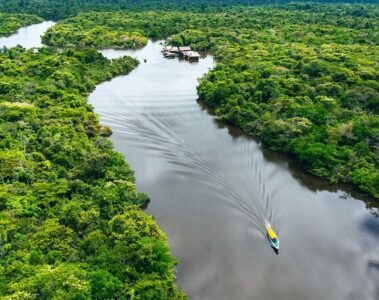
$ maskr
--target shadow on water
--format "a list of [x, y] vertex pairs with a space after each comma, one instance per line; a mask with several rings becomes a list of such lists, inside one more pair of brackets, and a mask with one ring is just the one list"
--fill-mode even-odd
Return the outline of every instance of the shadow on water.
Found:
[[284, 154], [270, 149], [253, 136], [247, 134], [241, 129], [231, 125], [229, 125], [217, 119], [214, 111], [206, 106], [201, 101], [197, 101], [202, 110], [215, 117], [213, 120], [215, 126], [220, 129], [227, 129], [230, 136], [234, 139], [245, 139], [248, 141], [253, 141], [258, 144], [265, 160], [282, 166], [288, 169], [293, 178], [297, 180], [302, 185], [315, 192], [323, 191], [327, 191], [341, 194], [338, 196], [342, 199], [346, 199], [350, 197], [358, 199], [364, 202], [368, 211], [378, 218], [379, 216], [379, 201], [376, 200], [364, 194], [351, 185], [343, 183], [332, 184], [326, 180], [318, 178], [314, 176], [305, 170], [300, 161], [289, 154]]
[[[230, 178], [226, 179], [223, 175], [228, 171], [220, 165], [216, 168], [209, 163], [193, 146], [180, 138], [174, 130], [180, 121], [163, 113], [153, 113], [149, 114], [143, 113], [130, 109], [126, 112], [120, 113], [103, 109], [98, 111], [102, 116], [111, 119], [106, 123], [117, 128], [117, 132], [126, 137], [131, 141], [144, 148], [155, 152], [160, 158], [165, 160], [174, 167], [172, 171], [178, 174], [184, 174], [198, 180], [199, 183], [213, 189], [217, 193], [218, 197], [235, 205], [243, 212], [248, 220], [261, 234], [264, 239], [266, 236], [266, 223], [272, 224], [276, 228], [276, 213], [272, 204], [273, 198], [273, 189], [269, 192], [266, 185], [270, 178], [264, 178], [260, 172], [259, 167], [254, 158], [254, 149], [251, 149], [250, 143], [246, 143], [244, 147], [245, 164], [250, 166], [244, 177], [245, 180], [234, 181]], [[222, 156], [222, 153], [215, 152], [212, 156]], [[131, 107], [139, 105], [131, 100]]]

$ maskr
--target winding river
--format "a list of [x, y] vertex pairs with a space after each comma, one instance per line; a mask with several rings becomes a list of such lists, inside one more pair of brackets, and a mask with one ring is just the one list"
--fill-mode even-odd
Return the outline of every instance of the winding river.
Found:
[[[89, 101], [101, 117], [101, 123], [112, 126], [114, 133], [111, 138], [117, 150], [123, 153], [135, 171], [138, 189], [152, 197], [147, 212], [155, 217], [162, 229], [167, 233], [173, 254], [179, 259], [177, 282], [192, 299], [207, 300], [284, 299], [293, 300], [316, 299], [379, 299], [379, 219], [372, 200], [367, 199], [344, 186], [334, 186], [305, 174], [297, 163], [285, 156], [268, 150], [257, 141], [242, 134], [238, 129], [218, 123], [212, 115], [198, 104], [196, 90], [198, 79], [214, 65], [212, 57], [208, 56], [193, 64], [175, 59], [164, 59], [160, 51], [162, 46], [157, 42], [150, 41], [145, 48], [134, 51], [103, 50], [103, 54], [109, 58], [127, 54], [139, 59], [142, 63], [131, 73], [101, 84], [90, 94]], [[53, 24], [47, 22], [22, 29], [12, 37], [0, 39], [0, 46], [15, 40], [20, 44], [30, 47], [32, 40], [38, 48], [35, 35], [40, 35], [41, 25], [45, 29]], [[279, 256], [273, 252], [264, 235], [265, 222], [270, 222], [279, 233], [281, 248]]]
[[0, 37], [0, 47], [9, 47], [7, 48], [14, 47], [20, 45], [27, 49], [35, 47], [42, 47], [41, 37], [47, 29], [56, 23], [52, 21], [44, 21], [44, 22], [20, 28], [16, 33], [11, 35], [7, 37]]

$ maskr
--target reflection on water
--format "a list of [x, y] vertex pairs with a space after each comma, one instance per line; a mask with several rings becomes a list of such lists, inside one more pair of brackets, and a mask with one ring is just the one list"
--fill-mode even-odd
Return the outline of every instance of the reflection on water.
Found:
[[[264, 158], [268, 161], [275, 163], [287, 168], [293, 177], [308, 188], [315, 192], [326, 190], [332, 192], [337, 192], [342, 200], [351, 197], [364, 201], [368, 210], [375, 216], [379, 217], [379, 202], [376, 200], [361, 193], [355, 188], [347, 184], [331, 184], [324, 180], [313, 176], [306, 172], [299, 161], [294, 158], [292, 158], [285, 154], [283, 154], [269, 150], [265, 145], [259, 144]], [[229, 135], [233, 138], [238, 138], [243, 137], [244, 139], [254, 141], [254, 138], [245, 134], [242, 130], [232, 126], [228, 126], [224, 123], [220, 122], [216, 119], [212, 120], [216, 126], [221, 129], [227, 129]], [[200, 107], [208, 112], [209, 114], [214, 115], [213, 111], [208, 109], [199, 103]]]
[[41, 42], [41, 36], [47, 29], [56, 23], [52, 21], [45, 21], [41, 23], [36, 24], [21, 28], [15, 33], [7, 37], [0, 37], [0, 46], [2, 47], [4, 46], [9, 48], [14, 46], [20, 45], [28, 49], [34, 47], [41, 47], [43, 46]]
[[[126, 54], [137, 57], [141, 62], [140, 66], [129, 75], [119, 77], [98, 86], [89, 99], [101, 116], [101, 121], [112, 126], [114, 133], [112, 138], [117, 149], [125, 154], [136, 173], [138, 189], [149, 194], [152, 200], [148, 209], [168, 235], [173, 252], [180, 262], [178, 269], [178, 282], [193, 299], [373, 299], [377, 296], [377, 273], [368, 270], [368, 266], [379, 260], [378, 246], [379, 238], [370, 228], [378, 228], [375, 217], [365, 208], [365, 202], [352, 197], [349, 193], [305, 174], [297, 167], [295, 162], [283, 155], [272, 152], [234, 128], [222, 126], [196, 102], [196, 91], [197, 79], [214, 65], [209, 56], [194, 65], [176, 60], [167, 60], [162, 57], [159, 44], [150, 42], [144, 49], [136, 51], [102, 51], [108, 58]], [[281, 244], [280, 256], [276, 256], [262, 233], [262, 218], [268, 218], [274, 222], [273, 227], [278, 230]]]

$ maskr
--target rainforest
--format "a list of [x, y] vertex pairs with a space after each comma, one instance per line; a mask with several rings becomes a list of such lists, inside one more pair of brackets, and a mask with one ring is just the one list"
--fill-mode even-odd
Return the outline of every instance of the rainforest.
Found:
[[0, 54], [2, 76], [0, 82], [1, 99], [0, 106], [0, 162], [1, 166], [0, 207], [0, 247], [1, 251], [0, 276], [0, 296], [9, 299], [95, 299], [131, 298], [137, 295], [135, 299], [179, 299], [182, 294], [173, 285], [175, 260], [171, 257], [164, 234], [153, 220], [140, 210], [148, 202], [148, 196], [136, 191], [133, 173], [121, 155], [114, 151], [110, 142], [104, 136], [108, 135], [107, 128], [101, 127], [92, 107], [86, 103], [86, 97], [96, 84], [120, 74], [126, 74], [136, 67], [137, 61], [129, 57], [111, 61], [106, 59], [93, 48], [81, 51], [69, 50], [58, 51], [51, 48], [43, 48], [36, 51], [17, 47], [9, 49], [3, 49]]
[[[178, 260], [172, 255], [167, 237], [153, 216], [145, 212], [151, 196], [139, 191], [134, 173], [122, 154], [116, 151], [109, 137], [112, 133], [112, 126], [103, 125], [87, 98], [100, 85], [138, 70], [144, 63], [130, 55], [109, 59], [99, 50], [110, 49], [139, 51], [154, 41], [174, 46], [188, 46], [214, 58], [215, 65], [198, 79], [196, 87], [197, 101], [213, 115], [218, 122], [241, 130], [241, 134], [254, 138], [275, 153], [283, 153], [295, 161], [303, 173], [316, 177], [332, 187], [339, 184], [351, 187], [353, 191], [367, 200], [366, 205], [377, 219], [379, 187], [379, 6], [375, 3], [323, 3], [244, 1], [51, 1], [0, 1], [0, 37], [7, 37], [22, 27], [53, 19], [58, 22], [40, 37], [45, 47], [26, 49], [21, 46], [0, 47], [0, 299], [187, 299], [186, 293], [176, 282]], [[232, 186], [223, 183], [223, 178], [212, 174], [212, 178], [234, 195]]]
[[5, 36], [15, 32], [17, 30], [21, 27], [27, 26], [35, 23], [42, 22], [43, 19], [39, 17], [34, 15], [18, 14], [8, 14], [0, 13], [0, 36]]

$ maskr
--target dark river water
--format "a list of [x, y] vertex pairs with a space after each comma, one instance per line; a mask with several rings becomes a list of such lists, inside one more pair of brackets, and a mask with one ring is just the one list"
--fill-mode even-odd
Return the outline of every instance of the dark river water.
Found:
[[[283, 155], [267, 150], [258, 142], [241, 134], [239, 130], [217, 123], [213, 117], [197, 103], [196, 87], [201, 76], [215, 65], [210, 55], [193, 64], [175, 59], [163, 59], [159, 42], [150, 42], [145, 48], [135, 51], [103, 50], [103, 54], [109, 58], [127, 54], [140, 59], [141, 65], [128, 75], [119, 77], [99, 85], [89, 98], [103, 124], [111, 125], [114, 132], [111, 138], [117, 150], [123, 153], [135, 172], [138, 189], [152, 197], [146, 212], [153, 215], [163, 230], [167, 233], [172, 252], [178, 259], [177, 283], [193, 299], [205, 300], [286, 299], [290, 300], [321, 299], [379, 299], [379, 218], [375, 216], [378, 212], [371, 201], [342, 186], [333, 186], [305, 174], [294, 161]], [[278, 256], [271, 249], [265, 237], [265, 225], [269, 221], [280, 238], [281, 248]], [[28, 40], [24, 30], [23, 36]]]

